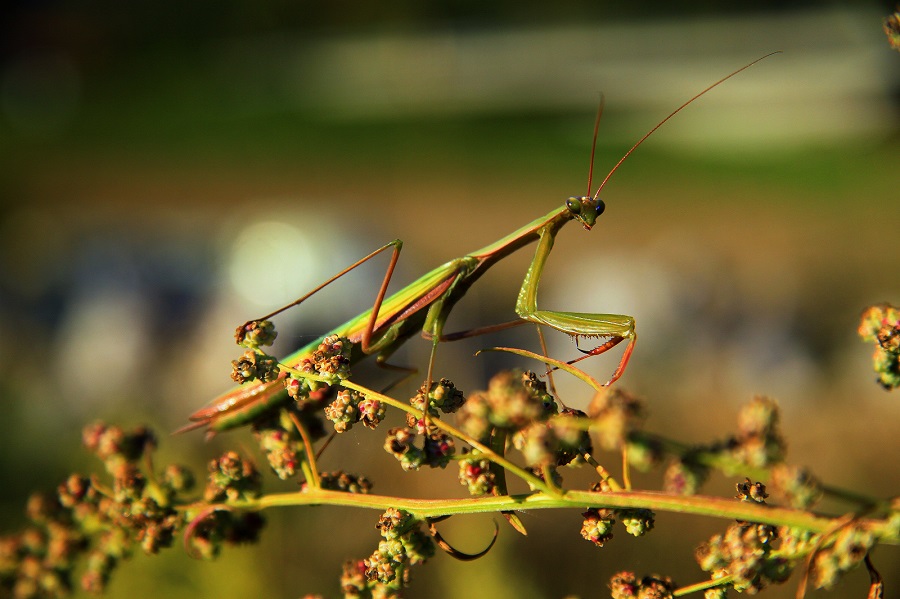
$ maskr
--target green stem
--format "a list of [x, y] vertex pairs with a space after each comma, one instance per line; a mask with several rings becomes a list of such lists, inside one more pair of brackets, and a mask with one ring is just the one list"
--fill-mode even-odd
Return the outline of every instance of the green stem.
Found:
[[[631, 491], [604, 493], [571, 490], [562, 495], [554, 495], [542, 492], [514, 495], [453, 499], [418, 499], [343, 492], [311, 488], [304, 492], [272, 494], [253, 499], [228, 503], [227, 508], [259, 510], [275, 507], [310, 505], [332, 505], [383, 510], [391, 507], [409, 512], [418, 518], [433, 518], [441, 516], [523, 510], [596, 507], [613, 509], [632, 508], [644, 508], [656, 511], [697, 515], [732, 520], [740, 520], [801, 529], [821, 534], [832, 529], [837, 519], [791, 508], [776, 507], [711, 496], [678, 496], [659, 492]], [[881, 520], [859, 519], [859, 523], [872, 531], [883, 544], [900, 545], [900, 533]], [[196, 510], [208, 504], [180, 506], [181, 510]]]
[[[688, 455], [697, 463], [730, 474], [739, 473], [743, 476], [748, 476], [753, 479], [767, 481], [771, 479], [771, 468], [755, 467], [721, 453], [709, 451], [698, 451], [696, 446], [692, 446], [657, 435], [640, 431], [630, 433], [634, 440], [657, 444], [665, 453], [683, 458]], [[818, 487], [827, 496], [847, 502], [856, 504], [864, 511], [873, 511], [888, 512], [891, 508], [890, 500], [882, 500], [837, 487], [822, 484]]]
[[712, 588], [729, 584], [735, 579], [732, 575], [727, 575], [717, 579], [704, 581], [676, 589], [673, 593], [673, 597], [679, 597], [706, 590]]

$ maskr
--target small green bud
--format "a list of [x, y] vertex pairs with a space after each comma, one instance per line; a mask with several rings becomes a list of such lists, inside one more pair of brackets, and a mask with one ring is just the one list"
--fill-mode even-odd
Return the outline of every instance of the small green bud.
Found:
[[637, 508], [639, 509], [623, 509], [615, 511], [616, 515], [625, 527], [627, 532], [633, 536], [638, 537], [642, 536], [654, 528], [655, 520], [655, 514], [651, 510]]

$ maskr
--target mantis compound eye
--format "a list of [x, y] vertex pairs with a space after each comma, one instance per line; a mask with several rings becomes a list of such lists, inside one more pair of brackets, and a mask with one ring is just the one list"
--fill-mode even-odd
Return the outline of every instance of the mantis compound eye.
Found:
[[596, 216], [600, 216], [605, 210], [606, 206], [605, 207], [605, 202], [601, 199], [597, 198], [596, 211]]
[[571, 197], [566, 200], [566, 205], [570, 212], [574, 214], [580, 214], [582, 206], [580, 199], [575, 197]]

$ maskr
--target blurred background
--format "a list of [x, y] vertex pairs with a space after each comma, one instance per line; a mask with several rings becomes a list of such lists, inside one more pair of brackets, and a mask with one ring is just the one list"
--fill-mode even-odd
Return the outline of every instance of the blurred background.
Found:
[[[603, 191], [608, 210], [590, 235], [575, 227], [562, 230], [540, 285], [539, 305], [551, 309], [632, 314], [641, 338], [621, 385], [648, 400], [648, 428], [685, 441], [706, 442], [734, 431], [738, 407], [757, 393], [781, 402], [790, 462], [807, 465], [824, 481], [880, 497], [897, 494], [900, 400], [875, 385], [868, 347], [855, 336], [860, 311], [871, 302], [900, 301], [895, 234], [900, 220], [900, 54], [890, 49], [880, 26], [890, 3], [761, 3], [758, 8], [697, 1], [634, 5], [571, 0], [561, 3], [393, 3], [192, 2], [71, 2], [14, 1], [0, 21], [0, 312], [6, 335], [0, 428], [0, 521], [6, 533], [23, 525], [22, 509], [30, 491], [54, 488], [68, 473], [98, 471], [102, 467], [78, 449], [81, 427], [99, 418], [130, 426], [147, 422], [161, 433], [160, 465], [177, 459], [197, 470], [224, 448], [253, 448], [246, 430], [204, 442], [200, 433], [168, 437], [195, 410], [229, 387], [233, 327], [297, 297], [359, 257], [395, 237], [405, 240], [395, 289], [442, 262], [480, 248], [586, 191], [592, 128], [601, 93], [607, 100], [598, 140], [594, 186], [639, 137], [694, 93], [762, 55], [782, 50], [709, 94], [660, 129], [617, 172]], [[660, 513], [652, 535], [636, 541], [619, 530], [613, 543], [599, 550], [580, 539], [578, 512], [524, 513], [527, 539], [505, 528], [489, 556], [465, 565], [441, 554], [415, 574], [410, 597], [603, 597], [609, 576], [622, 569], [670, 574], [683, 585], [705, 578], [692, 559], [693, 547], [728, 524]], [[336, 597], [341, 561], [370, 554], [377, 544], [376, 513], [332, 508], [272, 511], [260, 546], [228, 549], [217, 563], [193, 562], [178, 548], [126, 563], [111, 582], [109, 597], [296, 597], [312, 591]], [[384, 431], [353, 430], [328, 448], [322, 467], [366, 473], [380, 494], [463, 497], [453, 472], [404, 474], [381, 448]], [[278, 322], [280, 352], [306, 343], [371, 305], [386, 263], [383, 259], [359, 269]], [[533, 248], [497, 265], [458, 306], [448, 327], [451, 332], [508, 320]], [[537, 348], [534, 331], [521, 329], [441, 347], [436, 372], [472, 392], [501, 367], [537, 365], [502, 356], [472, 356], [478, 348], [499, 344]], [[445, 538], [465, 552], [481, 550], [492, 533], [489, 516], [443, 524]], [[891, 590], [900, 587], [898, 549], [880, 547], [874, 557]], [[559, 379], [560, 393], [568, 404], [584, 408], [591, 395], [581, 384]], [[424, 366], [428, 344], [416, 337], [393, 361]], [[607, 379], [622, 354], [614, 352], [581, 364], [598, 378]], [[856, 571], [831, 597], [864, 595], [867, 575]], [[552, 356], [575, 357], [571, 339], [550, 333]], [[705, 490], [731, 495], [735, 480], [717, 476]], [[383, 375], [364, 367], [354, 375], [375, 386]], [[658, 489], [659, 473], [637, 477], [636, 484]], [[794, 597], [795, 580], [768, 596]], [[394, 391], [405, 398], [420, 384], [414, 379]], [[588, 476], [563, 473], [571, 485], [585, 486]], [[599, 455], [616, 472], [617, 456]]]

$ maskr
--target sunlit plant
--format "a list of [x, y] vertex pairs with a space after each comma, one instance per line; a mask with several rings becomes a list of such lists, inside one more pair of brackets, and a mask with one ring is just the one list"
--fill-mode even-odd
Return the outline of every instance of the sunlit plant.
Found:
[[[526, 532], [518, 513], [529, 510], [578, 510], [584, 519], [580, 531], [572, 529], [572, 542], [588, 541], [600, 549], [614, 542], [615, 534], [652, 535], [657, 512], [678, 512], [723, 520], [722, 530], [695, 549], [696, 561], [706, 576], [686, 585], [663, 575], [622, 571], [607, 582], [611, 598], [673, 598], [694, 594], [710, 599], [725, 597], [729, 589], [753, 594], [797, 576], [801, 596], [807, 587], [832, 589], [847, 571], [862, 565], [871, 573], [870, 597], [881, 597], [884, 590], [871, 553], [878, 544], [900, 544], [900, 500], [874, 498], [824, 484], [805, 468], [787, 462], [777, 403], [765, 397], [754, 398], [739, 411], [735, 432], [712, 443], [690, 445], [644, 429], [647, 404], [622, 389], [605, 387], [575, 367], [520, 350], [514, 352], [577, 375], [594, 394], [586, 413], [563, 406], [541, 375], [519, 370], [499, 372], [482, 391], [465, 394], [447, 379], [439, 379], [406, 402], [351, 381], [347, 340], [336, 336], [325, 338], [309, 363], [291, 369], [261, 349], [276, 336], [270, 322], [260, 322], [238, 338], [246, 350], [233, 364], [233, 377], [241, 382], [282, 379], [293, 401], [257, 415], [252, 422], [253, 435], [271, 475], [300, 481], [299, 491], [268, 493], [256, 458], [229, 451], [211, 460], [202, 478], [177, 464], [161, 465], [153, 460], [158, 438], [149, 430], [96, 423], [84, 428], [83, 445], [104, 464], [105, 475], [71, 475], [52, 493], [36, 493], [27, 502], [28, 528], [0, 539], [0, 588], [4, 597], [63, 597], [77, 588], [100, 594], [118, 567], [137, 551], [153, 555], [180, 540], [188, 557], [213, 560], [228, 544], [256, 542], [264, 530], [264, 512], [275, 506], [341, 505], [378, 512], [372, 520], [382, 537], [369, 555], [349, 557], [334, 588], [345, 597], [401, 597], [417, 569], [441, 554], [461, 560], [477, 559], [492, 547], [471, 555], [455, 548], [439, 534], [439, 521], [475, 513], [497, 513], [506, 530]], [[369, 444], [382, 446], [410, 476], [426, 468], [442, 470], [459, 481], [461, 497], [426, 499], [372, 493], [378, 481], [350, 469], [323, 473], [317, 458], [328, 442], [356, 426], [372, 429]], [[900, 310], [880, 304], [864, 312], [859, 333], [875, 345], [875, 365], [882, 387], [897, 387], [900, 358]], [[706, 479], [716, 469], [735, 479], [736, 497], [718, 497], [699, 494]], [[664, 469], [663, 489], [636, 489], [631, 483], [630, 470]], [[566, 472], [575, 468], [591, 469], [595, 481], [585, 490], [566, 486]], [[378, 432], [387, 410], [403, 410], [407, 424]], [[822, 514], [815, 507], [826, 496], [848, 505], [844, 514]], [[523, 481], [530, 491], [509, 493], [511, 479]]]

